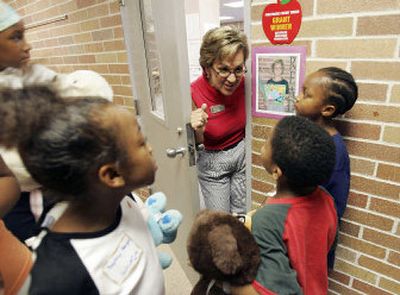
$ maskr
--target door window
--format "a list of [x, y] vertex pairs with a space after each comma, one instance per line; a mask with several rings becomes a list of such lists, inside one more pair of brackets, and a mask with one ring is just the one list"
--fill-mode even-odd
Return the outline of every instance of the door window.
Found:
[[156, 40], [154, 22], [152, 10], [151, 5], [151, 0], [141, 0], [142, 20], [144, 39], [145, 47], [145, 51], [147, 66], [149, 81], [150, 91], [151, 107], [152, 113], [161, 119], [165, 121], [164, 100], [163, 98], [162, 83], [160, 65], [160, 58]]

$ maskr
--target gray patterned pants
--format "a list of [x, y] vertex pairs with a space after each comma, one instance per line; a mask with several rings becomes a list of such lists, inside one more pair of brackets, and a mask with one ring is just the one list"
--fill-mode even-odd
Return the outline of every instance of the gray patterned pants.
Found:
[[214, 210], [219, 210], [232, 213], [246, 213], [246, 187], [245, 164], [245, 140], [242, 140], [238, 145], [233, 148], [226, 151], [200, 151], [197, 164], [198, 178], [202, 195], [203, 195], [206, 208]]

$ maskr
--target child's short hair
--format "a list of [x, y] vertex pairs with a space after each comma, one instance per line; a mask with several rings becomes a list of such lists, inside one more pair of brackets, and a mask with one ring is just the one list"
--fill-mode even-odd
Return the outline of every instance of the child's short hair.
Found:
[[275, 66], [278, 64], [280, 64], [282, 69], [282, 72], [284, 72], [284, 63], [282, 59], [277, 59], [275, 60], [274, 60], [271, 66], [272, 74], [274, 74]]
[[333, 170], [335, 162], [335, 147], [331, 136], [323, 129], [316, 124], [303, 117], [292, 116], [288, 116], [279, 121], [274, 130], [271, 142], [272, 150], [272, 159], [280, 168], [287, 179], [290, 186], [297, 187], [316, 186], [328, 180]]
[[336, 110], [332, 117], [345, 113], [352, 108], [355, 103], [358, 96], [358, 88], [353, 76], [349, 73], [339, 68], [335, 67], [326, 67], [318, 70], [318, 72], [321, 72], [326, 75], [329, 79], [325, 86], [327, 93], [327, 102], [334, 105], [336, 108]]
[[123, 161], [126, 153], [118, 146], [120, 141], [117, 137], [118, 132], [106, 126], [103, 119], [106, 108], [111, 107], [112, 103], [104, 99], [83, 98], [79, 100], [64, 100], [48, 88], [41, 86], [33, 86], [17, 90], [3, 89], [0, 93], [0, 144], [10, 147], [17, 147], [25, 166], [35, 180], [45, 187], [62, 195], [72, 195], [86, 192], [90, 172], [94, 172], [103, 164], [109, 162]]

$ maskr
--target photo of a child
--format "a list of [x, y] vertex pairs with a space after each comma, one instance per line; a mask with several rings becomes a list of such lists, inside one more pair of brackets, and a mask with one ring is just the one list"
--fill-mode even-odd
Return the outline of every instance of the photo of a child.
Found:
[[294, 114], [294, 106], [295, 98], [299, 92], [304, 70], [305, 48], [301, 47], [281, 47], [276, 49], [266, 48], [255, 48], [253, 63], [253, 78], [256, 84], [253, 89], [257, 89], [256, 93], [253, 93], [253, 114], [261, 116], [274, 117], [279, 117], [283, 115], [289, 115]]
[[290, 111], [288, 102], [289, 88], [289, 84], [287, 80], [283, 78], [284, 72], [284, 63], [283, 59], [277, 59], [272, 62], [271, 67], [272, 77], [268, 81], [262, 80], [259, 83], [261, 96], [260, 98], [264, 101], [266, 105], [266, 109], [274, 111], [282, 111], [280, 112]]

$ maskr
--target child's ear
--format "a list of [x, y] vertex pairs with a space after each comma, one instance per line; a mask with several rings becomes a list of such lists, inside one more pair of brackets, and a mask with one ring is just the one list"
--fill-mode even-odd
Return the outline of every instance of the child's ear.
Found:
[[115, 163], [106, 164], [102, 165], [98, 171], [98, 176], [101, 182], [112, 188], [117, 188], [121, 187], [125, 185], [125, 181], [122, 175], [121, 175], [117, 166]]
[[336, 110], [336, 107], [332, 104], [327, 104], [325, 105], [324, 105], [322, 109], [321, 114], [324, 117], [332, 117]]
[[274, 180], [278, 180], [282, 175], [283, 174], [281, 169], [280, 168], [280, 167], [275, 164], [273, 164], [272, 168], [272, 172], [271, 174]]

